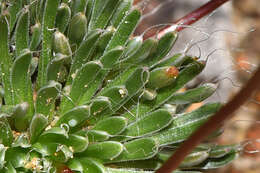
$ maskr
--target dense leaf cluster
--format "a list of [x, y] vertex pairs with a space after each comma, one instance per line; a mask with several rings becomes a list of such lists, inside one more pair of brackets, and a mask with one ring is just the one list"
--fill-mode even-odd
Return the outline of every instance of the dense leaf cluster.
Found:
[[[159, 39], [151, 38], [145, 40], [140, 36], [132, 35], [141, 17], [140, 9], [132, 7], [133, 0], [62, 0], [0, 0], [1, 11], [0, 24], [1, 101], [0, 128], [0, 172], [13, 173], [20, 172], [62, 172], [68, 171], [90, 173], [149, 173], [159, 168], [183, 141], [221, 107], [219, 103], [208, 103], [191, 112], [184, 112], [189, 104], [203, 101], [216, 91], [216, 85], [208, 83], [183, 92], [178, 92], [183, 87], [204, 69], [206, 63], [193, 57], [181, 54], [166, 57], [177, 39], [177, 32], [168, 32]], [[186, 158], [176, 173], [193, 173], [197, 171], [185, 171], [217, 168], [230, 162], [237, 156], [238, 146], [219, 146], [208, 143], [200, 146]]]

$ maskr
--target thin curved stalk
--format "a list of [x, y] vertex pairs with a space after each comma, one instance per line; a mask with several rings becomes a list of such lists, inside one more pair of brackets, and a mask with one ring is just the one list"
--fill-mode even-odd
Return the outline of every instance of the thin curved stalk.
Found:
[[210, 1], [199, 8], [193, 11], [185, 16], [174, 22], [170, 25], [166, 26], [159, 30], [159, 32], [149, 32], [145, 35], [145, 39], [155, 36], [157, 34], [159, 37], [165, 33], [171, 31], [178, 31], [178, 32], [186, 28], [185, 26], [190, 25], [196, 22], [205, 16], [212, 12], [226, 2], [230, 0], [212, 0]]

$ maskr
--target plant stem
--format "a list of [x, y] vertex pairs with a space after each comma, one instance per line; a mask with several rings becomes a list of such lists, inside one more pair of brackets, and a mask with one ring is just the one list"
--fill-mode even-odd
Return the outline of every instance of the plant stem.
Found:
[[212, 12], [226, 2], [230, 0], [212, 0], [210, 1], [199, 8], [193, 11], [180, 19], [176, 21], [171, 25], [164, 27], [157, 32], [149, 32], [145, 35], [145, 39], [155, 36], [157, 33], [159, 38], [167, 32], [172, 31], [178, 31], [178, 32], [186, 28], [185, 25], [190, 25], [198, 21], [198, 20]]

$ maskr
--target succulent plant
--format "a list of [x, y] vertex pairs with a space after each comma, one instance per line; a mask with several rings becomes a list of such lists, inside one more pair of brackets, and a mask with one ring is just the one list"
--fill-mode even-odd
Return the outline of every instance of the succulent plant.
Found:
[[[45, 172], [52, 173], [78, 172], [89, 173], [150, 173], [158, 169], [191, 134], [220, 108], [221, 103], [208, 103], [191, 112], [185, 112], [187, 106], [193, 103], [200, 102], [212, 95], [216, 89], [216, 84], [208, 83], [186, 91], [179, 91], [205, 68], [206, 62], [185, 54], [168, 55], [177, 38], [178, 33], [174, 31], [166, 33], [159, 38], [149, 38], [144, 40], [141, 36], [132, 36], [134, 31], [141, 17], [141, 13], [139, 9], [132, 7], [133, 0], [61, 0], [1, 0], [0, 35], [1, 88], [0, 131], [0, 172], [13, 173]], [[176, 173], [194, 173], [223, 166], [235, 159], [240, 149], [239, 145], [220, 146], [209, 142], [211, 138], [215, 137], [222, 132], [219, 130], [208, 138], [205, 143], [199, 146], [185, 159]]]

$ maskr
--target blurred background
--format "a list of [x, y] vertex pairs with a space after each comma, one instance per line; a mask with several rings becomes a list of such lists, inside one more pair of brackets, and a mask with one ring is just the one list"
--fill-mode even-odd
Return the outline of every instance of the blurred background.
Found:
[[[187, 53], [197, 56], [204, 60], [208, 59], [206, 68], [203, 73], [188, 85], [187, 88], [191, 88], [202, 83], [213, 82], [218, 84], [218, 90], [212, 97], [207, 100], [213, 102], [219, 101], [225, 103], [229, 101], [239, 90], [251, 76], [260, 63], [260, 0], [234, 0], [227, 3], [209, 15], [190, 27], [182, 31], [176, 44], [172, 50], [171, 54], [182, 52], [190, 45], [194, 45]], [[224, 144], [241, 143], [244, 147], [239, 158], [233, 163], [223, 169], [210, 171], [212, 173], [260, 173], [260, 89], [248, 100], [249, 101], [238, 110], [237, 110], [233, 118], [223, 125], [224, 133], [214, 142]], [[169, 23], [175, 21], [208, 1], [208, 0], [136, 0], [136, 5], [143, 10], [144, 16], [139, 26], [136, 31], [136, 35], [140, 35], [148, 28], [160, 24]], [[195, 109], [204, 103], [192, 104], [188, 111]]]

